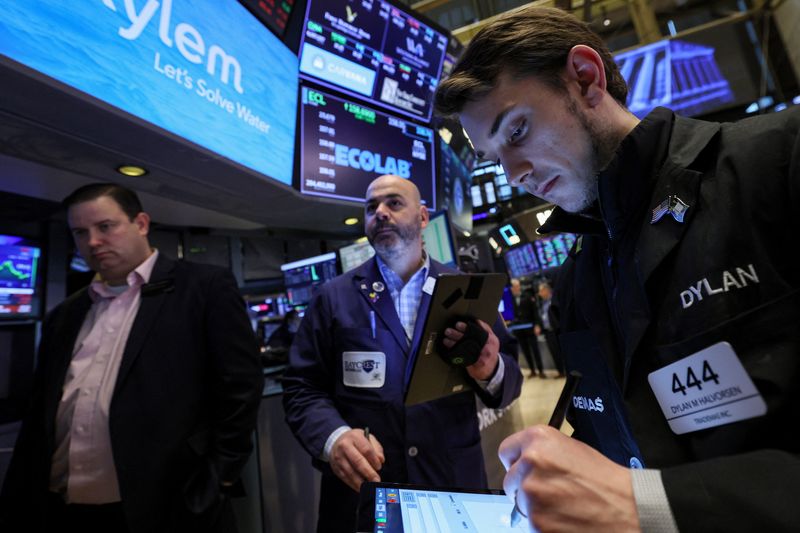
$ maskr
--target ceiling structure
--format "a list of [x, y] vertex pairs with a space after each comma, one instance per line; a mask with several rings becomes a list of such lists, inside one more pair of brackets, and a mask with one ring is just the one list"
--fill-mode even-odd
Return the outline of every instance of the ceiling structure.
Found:
[[[363, 233], [361, 226], [344, 226], [344, 218], [362, 215], [361, 205], [303, 197], [297, 191], [266, 179], [254, 172], [97, 101], [92, 101], [22, 66], [7, 62], [0, 65], [0, 180], [0, 190], [50, 201], [58, 201], [77, 186], [96, 181], [116, 181], [139, 191], [154, 220], [163, 224], [188, 227], [204, 227], [237, 232], [319, 238], [355, 238]], [[690, 0], [597, 0], [537, 0], [537, 5], [559, 5], [589, 19], [594, 28], [606, 37], [625, 43], [643, 42], [660, 37], [664, 17], [701, 13], [692, 20], [701, 21], [736, 9], [737, 1], [702, 2]], [[517, 7], [525, 2], [480, 0], [426, 0], [407, 3], [433, 20], [458, 24], [452, 31], [463, 42], [467, 42], [472, 35], [500, 12]], [[114, 171], [121, 164], [141, 164], [149, 169], [149, 174], [136, 178], [125, 177]]]

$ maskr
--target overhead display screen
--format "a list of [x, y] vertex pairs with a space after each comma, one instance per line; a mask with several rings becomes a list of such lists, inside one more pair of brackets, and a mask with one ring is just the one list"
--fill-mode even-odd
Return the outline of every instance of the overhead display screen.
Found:
[[382, 174], [393, 174], [411, 180], [419, 188], [422, 202], [430, 206], [435, 206], [434, 168], [434, 134], [433, 130], [303, 85], [301, 89], [301, 137], [300, 192], [307, 194], [359, 202], [364, 201], [368, 184]]
[[309, 0], [306, 15], [300, 50], [300, 69], [301, 75], [391, 109], [405, 115], [426, 120], [431, 117], [433, 95], [439, 80], [448, 39], [445, 33], [429, 26], [400, 8], [381, 0]]
[[754, 46], [751, 22], [717, 25], [705, 30], [696, 32], [679, 39], [667, 39], [616, 54], [614, 58], [630, 88], [626, 105], [634, 115], [643, 119], [656, 106], [665, 106], [679, 114], [687, 116], [698, 116], [724, 107], [755, 101], [759, 95], [759, 88], [754, 80], [760, 79], [758, 57]]
[[0, 21], [0, 61], [13, 65], [7, 58], [31, 68], [80, 91], [284, 184], [291, 185], [297, 96], [297, 57], [239, 3], [198, 0], [166, 0], [162, 1], [102, 0], [67, 2], [60, 0], [39, 0], [35, 2], [5, 2]]
[[283, 37], [289, 17], [295, 4], [295, 0], [239, 0], [252, 11], [251, 12], [279, 37]]
[[453, 224], [464, 230], [472, 230], [472, 204], [470, 195], [471, 177], [471, 172], [464, 160], [453, 150], [452, 144], [448, 144], [444, 139], [440, 138], [440, 170], [441, 200], [442, 208], [447, 210]]

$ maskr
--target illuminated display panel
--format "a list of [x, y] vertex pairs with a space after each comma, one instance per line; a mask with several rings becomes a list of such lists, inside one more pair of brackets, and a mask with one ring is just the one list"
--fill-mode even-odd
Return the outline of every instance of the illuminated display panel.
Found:
[[457, 266], [454, 244], [452, 234], [452, 229], [448, 220], [447, 212], [443, 211], [436, 213], [431, 213], [429, 222], [426, 228], [422, 229], [422, 236], [425, 249], [432, 259], [449, 266]]
[[372, 246], [367, 242], [360, 243], [356, 243], [342, 247], [338, 251], [342, 268], [342, 273], [347, 272], [361, 265], [375, 255], [375, 252]]
[[636, 116], [642, 118], [657, 106], [667, 107], [681, 115], [694, 116], [710, 112], [723, 107], [750, 102], [758, 98], [759, 90], [754, 81], [760, 78], [756, 52], [747, 27], [751, 22], [741, 22], [731, 24], [719, 25], [675, 39], [667, 39], [615, 54], [614, 58], [629, 87], [627, 106]]
[[403, 9], [381, 0], [309, 0], [306, 13], [300, 48], [300, 74], [323, 84], [405, 115], [427, 121], [431, 118], [433, 95], [439, 80], [448, 39], [444, 32], [426, 24]]
[[285, 32], [287, 24], [296, 0], [239, 0], [243, 4], [277, 36], [281, 39]]
[[367, 187], [371, 181], [383, 174], [394, 174], [412, 181], [418, 186], [423, 203], [429, 206], [435, 206], [435, 181], [434, 130], [303, 85], [301, 89], [301, 135], [300, 192], [306, 194], [359, 202], [364, 202]]
[[287, 296], [292, 305], [300, 305], [307, 304], [312, 298], [317, 287], [332, 279], [338, 275], [336, 253], [329, 253], [285, 264], [280, 267], [283, 273]]
[[80, 91], [85, 98], [103, 102], [288, 186], [292, 183], [298, 58], [239, 3], [198, 0], [133, 2], [118, 0], [67, 2], [60, 0], [39, 0], [35, 2], [4, 2], [0, 19], [0, 61], [15, 67], [17, 62]]
[[520, 278], [538, 272], [541, 268], [534, 252], [533, 246], [529, 243], [516, 247], [505, 252], [504, 258], [509, 274], [510, 278]]
[[572, 247], [576, 239], [576, 235], [569, 233], [563, 233], [536, 240], [533, 244], [536, 250], [536, 255], [540, 264], [542, 269], [556, 268], [562, 264], [566, 260], [569, 251]]
[[440, 160], [439, 182], [441, 186], [441, 207], [447, 211], [453, 224], [463, 230], [471, 231], [472, 227], [471, 174], [466, 162], [453, 150], [452, 146], [440, 138], [439, 144], [440, 148]]
[[[41, 250], [37, 247], [18, 244], [0, 244], [0, 318], [15, 318], [36, 316], [39, 311], [39, 296], [37, 290], [37, 279]], [[1, 242], [9, 242], [7, 237]]]

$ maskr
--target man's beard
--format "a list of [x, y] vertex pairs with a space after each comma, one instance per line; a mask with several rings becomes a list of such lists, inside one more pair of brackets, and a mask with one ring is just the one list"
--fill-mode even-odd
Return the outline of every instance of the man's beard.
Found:
[[578, 121], [590, 145], [591, 151], [590, 167], [584, 175], [577, 176], [579, 193], [574, 202], [561, 207], [570, 212], [582, 212], [591, 206], [597, 198], [597, 184], [599, 173], [611, 163], [622, 140], [609, 129], [602, 129], [593, 124], [578, 107], [572, 96], [567, 96], [567, 109]]
[[[376, 225], [368, 239], [378, 255], [383, 259], [388, 261], [394, 259], [403, 255], [410, 246], [419, 239], [421, 232], [421, 221], [417, 218], [415, 222], [407, 225], [397, 225], [388, 223]], [[393, 239], [380, 239], [376, 242], [375, 236], [378, 231], [386, 228], [392, 228], [397, 238]]]

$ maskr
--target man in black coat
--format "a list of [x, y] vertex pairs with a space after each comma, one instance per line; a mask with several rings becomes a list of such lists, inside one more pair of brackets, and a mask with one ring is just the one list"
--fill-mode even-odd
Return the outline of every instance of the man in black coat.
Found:
[[513, 333], [519, 342], [531, 372], [529, 377], [538, 376], [545, 379], [541, 353], [539, 349], [535, 328], [539, 327], [540, 321], [536, 304], [533, 295], [528, 291], [523, 291], [519, 278], [511, 278], [510, 283], [510, 290], [512, 297], [514, 319], [510, 326]]
[[797, 531], [800, 526], [800, 441], [793, 435], [800, 416], [800, 278], [795, 247], [800, 199], [800, 113], [796, 108], [727, 125], [691, 120], [659, 107], [640, 120], [626, 108], [627, 85], [605, 44], [582, 22], [560, 10], [530, 6], [499, 18], [475, 36], [448, 78], [437, 88], [437, 110], [458, 115], [479, 156], [502, 164], [512, 184], [558, 206], [539, 232], [564, 231], [580, 234], [561, 270], [555, 294], [559, 313], [560, 343], [569, 370], [583, 373], [570, 408], [574, 439], [548, 426], [536, 426], [511, 436], [501, 446], [500, 454], [508, 472], [503, 486], [537, 530], [678, 531]]
[[77, 189], [65, 201], [69, 225], [79, 252], [97, 274], [91, 285], [69, 297], [46, 317], [42, 331], [32, 404], [22, 426], [0, 498], [0, 531], [234, 531], [235, 524], [227, 494], [236, 489], [240, 471], [249, 456], [263, 381], [255, 338], [232, 274], [221, 268], [168, 260], [148, 245], [149, 219], [134, 192], [113, 184], [94, 184]]

